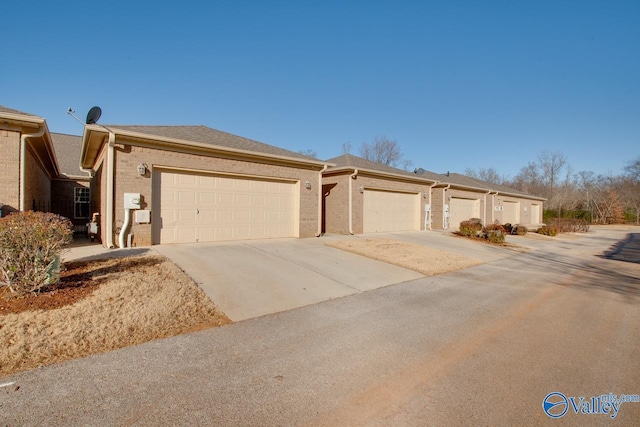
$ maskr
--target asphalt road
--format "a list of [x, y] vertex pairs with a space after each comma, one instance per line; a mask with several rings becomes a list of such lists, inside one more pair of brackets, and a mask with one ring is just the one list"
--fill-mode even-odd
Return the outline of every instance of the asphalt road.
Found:
[[[640, 260], [637, 233], [598, 230], [586, 237], [570, 240], [519, 240], [535, 249], [455, 273], [416, 280], [310, 306], [187, 335], [167, 339], [20, 374], [0, 378], [0, 424], [11, 425], [463, 425], [640, 425], [640, 403], [621, 403], [615, 418], [608, 414], [582, 414], [594, 397], [606, 394], [640, 394]], [[551, 392], [561, 392], [567, 399], [567, 413], [555, 421], [543, 412], [543, 399]], [[557, 415], [563, 404], [549, 410]]]

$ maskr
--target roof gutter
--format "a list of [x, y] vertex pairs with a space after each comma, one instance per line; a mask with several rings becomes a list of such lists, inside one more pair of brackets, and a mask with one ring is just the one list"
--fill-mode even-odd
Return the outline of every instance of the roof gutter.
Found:
[[348, 202], [349, 206], [348, 217], [349, 225], [348, 223], [349, 230], [349, 234], [354, 235], [353, 228], [353, 188], [352, 181], [355, 180], [358, 174], [358, 169], [354, 169], [354, 172], [350, 175], [348, 196], [349, 198]]
[[31, 138], [35, 138], [44, 135], [46, 128], [43, 123], [39, 123], [41, 126], [39, 131], [35, 133], [29, 134], [21, 134], [20, 161], [20, 185], [19, 210], [23, 212], [26, 210], [26, 199], [25, 195], [26, 189], [26, 161], [27, 139]]

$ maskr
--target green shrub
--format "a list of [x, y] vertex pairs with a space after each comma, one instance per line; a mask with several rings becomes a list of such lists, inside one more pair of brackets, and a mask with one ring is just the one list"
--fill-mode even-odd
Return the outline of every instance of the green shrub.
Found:
[[527, 227], [521, 225], [517, 225], [512, 228], [511, 234], [520, 235], [518, 236], [523, 236], [527, 234]]
[[60, 257], [63, 247], [72, 241], [72, 225], [67, 219], [54, 214], [37, 212], [25, 212], [12, 214], [0, 219], [0, 286], [7, 286], [11, 292], [17, 295], [23, 295], [30, 292], [39, 292], [42, 287], [59, 282], [60, 266]]
[[551, 236], [555, 236], [558, 234], [558, 230], [556, 227], [552, 226], [547, 226], [545, 225], [537, 230], [537, 233], [543, 235]]
[[464, 236], [469, 237], [474, 237], [478, 235], [482, 230], [482, 226], [480, 220], [474, 219], [470, 219], [472, 220], [462, 221], [460, 224], [459, 233]]
[[502, 225], [498, 224], [494, 224], [483, 227], [483, 237], [487, 239], [493, 243], [503, 243], [505, 240], [505, 236], [507, 233], [506, 229]]

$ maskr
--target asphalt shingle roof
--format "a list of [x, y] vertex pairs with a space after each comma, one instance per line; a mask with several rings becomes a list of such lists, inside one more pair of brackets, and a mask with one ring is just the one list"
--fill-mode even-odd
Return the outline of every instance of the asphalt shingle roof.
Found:
[[318, 160], [311, 157], [298, 153], [253, 140], [203, 126], [166, 126], [124, 125], [104, 125], [104, 127], [113, 130], [121, 130], [127, 132], [132, 132], [160, 137], [180, 140], [208, 144], [230, 148], [288, 157], [310, 160]]
[[40, 117], [38, 116], [13, 109], [0, 105], [0, 113], [4, 112], [5, 113], [17, 114], [22, 115], [34, 117]]
[[360, 157], [349, 154], [346, 154], [327, 160], [327, 162], [336, 164], [335, 168], [348, 167], [353, 168], [364, 169], [376, 172], [383, 172], [414, 177], [418, 176], [428, 180], [470, 188], [480, 189], [486, 191], [498, 191], [529, 198], [532, 197], [538, 198], [540, 197], [502, 185], [487, 182], [456, 173], [440, 174], [425, 170], [420, 173], [417, 172], [413, 173], [378, 163], [370, 161]]
[[50, 133], [56, 154], [60, 171], [63, 174], [69, 176], [89, 176], [79, 168], [82, 145], [82, 137], [80, 136], [55, 133]]
[[345, 154], [328, 160], [326, 162], [336, 164], [336, 168], [345, 167], [349, 167], [387, 173], [392, 173], [398, 175], [406, 175], [407, 177], [418, 178], [424, 178], [427, 180], [437, 181], [441, 179], [435, 178], [436, 174], [426, 171], [422, 174], [418, 174], [375, 162], [350, 154]]

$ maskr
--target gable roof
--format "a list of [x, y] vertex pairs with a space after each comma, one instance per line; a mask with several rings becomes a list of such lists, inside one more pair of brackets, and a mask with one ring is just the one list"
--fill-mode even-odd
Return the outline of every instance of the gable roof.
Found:
[[327, 163], [318, 159], [288, 150], [200, 125], [196, 126], [158, 126], [136, 125], [86, 125], [85, 129], [84, 142], [81, 156], [82, 166], [86, 168], [91, 167], [91, 158], [97, 155], [102, 138], [92, 138], [91, 133], [98, 133], [107, 134], [111, 132], [119, 138], [144, 140], [159, 144], [175, 147], [203, 149], [208, 151], [229, 152], [244, 156], [263, 157], [305, 163], [322, 167]]
[[0, 129], [8, 129], [19, 132], [24, 140], [34, 151], [36, 157], [50, 178], [58, 177], [59, 169], [55, 151], [52, 144], [49, 130], [45, 119], [35, 115], [23, 112], [0, 105]]
[[217, 146], [275, 155], [284, 156], [309, 160], [314, 158], [305, 155], [260, 142], [200, 125], [192, 126], [157, 126], [135, 125], [103, 125], [110, 130], [118, 130], [167, 138], [171, 139], [203, 143]]
[[7, 113], [19, 115], [35, 117], [39, 117], [32, 114], [13, 109], [0, 105], [0, 113]]
[[377, 173], [389, 175], [402, 176], [411, 179], [434, 182], [438, 181], [432, 173], [418, 174], [375, 162], [348, 153], [341, 156], [335, 157], [326, 161], [337, 165], [328, 169], [327, 172], [336, 171], [346, 169], [356, 169], [373, 173]]
[[497, 192], [501, 194], [539, 200], [547, 200], [506, 186], [475, 179], [461, 174], [456, 173], [440, 174], [422, 169], [416, 169], [413, 173], [379, 163], [373, 162], [351, 154], [345, 154], [328, 160], [326, 162], [335, 163], [334, 167], [328, 168], [327, 173], [348, 169], [353, 170], [357, 169], [361, 171], [365, 171], [382, 175], [390, 175], [399, 176], [438, 183], [438, 185], [450, 185], [460, 187], [467, 190], [485, 192]]
[[88, 173], [81, 170], [79, 166], [82, 146], [82, 137], [74, 135], [62, 134], [52, 132], [51, 136], [54, 148], [56, 152], [60, 173], [69, 177], [84, 177], [89, 178]]

